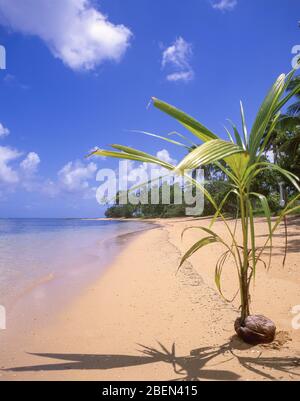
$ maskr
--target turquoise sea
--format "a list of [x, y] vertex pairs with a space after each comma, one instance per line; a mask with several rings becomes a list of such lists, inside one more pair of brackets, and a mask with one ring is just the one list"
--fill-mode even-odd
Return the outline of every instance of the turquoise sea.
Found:
[[70, 295], [79, 290], [85, 285], [91, 283], [95, 278], [100, 277], [102, 271], [128, 241], [132, 233], [151, 228], [151, 224], [144, 222], [130, 222], [72, 219], [0, 219], [0, 304], [5, 306], [9, 310], [27, 298], [31, 298], [30, 307], [42, 309], [44, 303], [49, 309], [49, 303], [64, 303]]

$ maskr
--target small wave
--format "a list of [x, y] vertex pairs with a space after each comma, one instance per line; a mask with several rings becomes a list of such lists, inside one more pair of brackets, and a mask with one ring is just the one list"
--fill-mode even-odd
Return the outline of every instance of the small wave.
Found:
[[14, 306], [19, 300], [25, 296], [26, 296], [32, 292], [37, 288], [42, 285], [46, 284], [54, 280], [56, 277], [54, 273], [51, 273], [39, 278], [35, 280], [29, 285], [26, 287], [15, 296], [12, 302], [12, 306]]

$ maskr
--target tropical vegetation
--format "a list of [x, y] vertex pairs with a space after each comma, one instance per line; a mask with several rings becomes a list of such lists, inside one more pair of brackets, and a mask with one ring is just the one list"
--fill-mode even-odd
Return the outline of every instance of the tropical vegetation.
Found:
[[[221, 277], [225, 262], [230, 258], [235, 265], [239, 283], [240, 305], [240, 317], [235, 324], [236, 333], [246, 341], [252, 343], [269, 342], [274, 339], [276, 328], [270, 320], [262, 316], [250, 315], [250, 296], [251, 284], [255, 277], [258, 264], [262, 263], [266, 268], [270, 268], [273, 246], [273, 234], [285, 217], [299, 210], [300, 206], [297, 202], [300, 197], [299, 177], [279, 157], [275, 157], [276, 164], [266, 159], [266, 153], [270, 148], [271, 138], [273, 144], [280, 137], [278, 133], [280, 124], [287, 123], [285, 115], [282, 111], [291, 99], [300, 92], [300, 82], [294, 80], [295, 70], [286, 75], [279, 76], [266, 96], [258, 112], [252, 127], [248, 129], [242, 103], [240, 105], [241, 131], [232, 123], [232, 131], [227, 130], [228, 140], [222, 138], [192, 117], [175, 107], [154, 97], [153, 102], [155, 107], [175, 119], [196, 137], [197, 141], [202, 140], [202, 145], [190, 147], [188, 154], [175, 166], [143, 151], [120, 145], [112, 145], [113, 150], [97, 150], [90, 155], [125, 159], [154, 164], [184, 176], [202, 191], [215, 212], [209, 227], [198, 227], [204, 235], [182, 257], [179, 268], [195, 253], [207, 246], [218, 243], [224, 247], [224, 252], [220, 257], [215, 267], [215, 280], [217, 288], [222, 295]], [[258, 177], [266, 174], [280, 176], [290, 185], [290, 199], [273, 221], [269, 202], [266, 195], [257, 184]], [[197, 181], [186, 172], [208, 165], [213, 165], [221, 171], [229, 183], [227, 192], [220, 203], [214, 197], [214, 191], [209, 192], [203, 183]], [[254, 215], [254, 208], [259, 202], [267, 221], [268, 236], [263, 246], [258, 246], [257, 242]], [[224, 214], [224, 208], [231, 197], [234, 197], [237, 211], [236, 223], [233, 228]], [[214, 232], [214, 225], [217, 219], [224, 222], [230, 241]], [[284, 146], [289, 149], [285, 141], [276, 150], [279, 156]], [[239, 223], [242, 231], [241, 242], [236, 230]], [[171, 142], [170, 137], [159, 137], [163, 140]], [[289, 129], [282, 128], [280, 132], [290, 133]], [[268, 249], [268, 261], [266, 261], [265, 254]]]

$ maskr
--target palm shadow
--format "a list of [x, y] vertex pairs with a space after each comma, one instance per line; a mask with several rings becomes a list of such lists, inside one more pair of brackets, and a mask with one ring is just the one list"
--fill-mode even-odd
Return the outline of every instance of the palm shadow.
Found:
[[[300, 216], [289, 216], [287, 219], [287, 235], [288, 233], [287, 241], [288, 239], [287, 246], [287, 253], [299, 253], [300, 251], [299, 226], [300, 228]], [[279, 256], [284, 255], [285, 251], [285, 246], [276, 245], [276, 249], [278, 249], [278, 252], [273, 252], [273, 255]], [[276, 231], [273, 235], [274, 238], [280, 240], [285, 240], [285, 232], [280, 232]], [[257, 238], [268, 238], [268, 233], [257, 235]], [[270, 249], [269, 245], [266, 250]], [[282, 226], [279, 227], [283, 228]]]
[[[223, 352], [230, 353], [235, 360], [244, 368], [250, 372], [255, 373], [263, 379], [278, 380], [271, 372], [283, 373], [288, 374], [291, 376], [300, 377], [300, 358], [294, 357], [263, 357], [263, 348], [257, 357], [253, 357], [237, 355], [236, 351], [247, 351], [255, 347], [245, 343], [235, 335], [234, 335], [229, 342], [221, 347]], [[201, 353], [201, 349], [192, 351], [193, 354]], [[259, 348], [256, 349], [258, 352]]]
[[68, 362], [63, 363], [45, 364], [30, 366], [25, 366], [6, 369], [4, 371], [19, 372], [60, 371], [73, 370], [106, 370], [118, 368], [124, 368], [162, 362], [170, 364], [173, 368], [174, 372], [178, 377], [173, 380], [188, 381], [198, 381], [202, 379], [211, 380], [233, 381], [240, 378], [239, 374], [224, 370], [208, 370], [204, 369], [205, 365], [211, 360], [220, 354], [223, 350], [213, 350], [209, 347], [201, 349], [201, 353], [196, 356], [177, 357], [175, 353], [175, 344], [173, 344], [170, 352], [159, 342], [161, 350], [145, 346], [139, 345], [142, 348], [138, 351], [143, 355], [136, 356], [124, 355], [103, 355], [81, 354], [66, 354], [44, 353], [29, 353], [38, 357], [49, 358]]
[[[159, 342], [157, 348], [145, 346], [139, 344], [141, 355], [113, 355], [73, 354], [37, 353], [29, 354], [39, 357], [64, 361], [63, 363], [51, 363], [32, 366], [15, 367], [1, 371], [22, 372], [55, 371], [78, 370], [106, 370], [120, 368], [125, 368], [163, 362], [171, 365], [173, 372], [176, 376], [172, 381], [198, 381], [205, 380], [234, 381], [238, 380], [242, 377], [234, 372], [228, 370], [212, 369], [212, 368], [220, 365], [235, 359], [239, 364], [247, 370], [269, 380], [277, 380], [270, 372], [275, 371], [285, 373], [300, 377], [300, 373], [294, 371], [300, 367], [300, 358], [295, 358], [283, 357], [279, 358], [275, 357], [262, 357], [261, 354], [257, 357], [245, 357], [236, 354], [236, 351], [246, 350], [252, 347], [243, 343], [234, 336], [230, 342], [220, 347], [204, 347], [191, 351], [190, 355], [181, 357], [176, 355], [176, 348], [174, 343], [169, 351], [164, 345]], [[226, 357], [224, 358], [209, 367], [205, 366], [214, 359], [222, 355]]]
[[[160, 343], [158, 343], [161, 349], [161, 350], [154, 348], [141, 345], [143, 354], [148, 355], [154, 358], [158, 358], [163, 362], [171, 364], [174, 372], [178, 377], [171, 381], [196, 381], [207, 380], [230, 381], [236, 381], [241, 377], [237, 374], [227, 370], [221, 370], [205, 369], [205, 366], [212, 360], [227, 351], [222, 347], [219, 348], [205, 347], [199, 349], [191, 352], [190, 356], [178, 357], [176, 356], [175, 347], [175, 343], [171, 346], [171, 351], [168, 351], [166, 347]], [[214, 366], [216, 366], [225, 362], [223, 361]]]
[[118, 368], [130, 367], [149, 364], [152, 363], [160, 362], [159, 359], [143, 356], [120, 355], [98, 354], [76, 354], [42, 353], [27, 353], [34, 356], [51, 359], [66, 361], [65, 363], [45, 364], [30, 366], [25, 366], [6, 369], [4, 371], [21, 372], [55, 371], [76, 370], [106, 370]]
[[300, 359], [287, 357], [262, 357], [262, 352], [256, 357], [245, 357], [236, 354], [236, 351], [245, 351], [254, 347], [249, 345], [241, 341], [237, 336], [233, 336], [230, 342], [219, 347], [207, 347], [196, 349], [191, 351], [189, 356], [183, 357], [176, 357], [175, 352], [175, 345], [174, 343], [170, 352], [161, 344], [159, 344], [163, 352], [153, 348], [145, 347], [143, 353], [160, 359], [171, 364], [174, 372], [182, 377], [174, 380], [187, 381], [212, 380], [232, 381], [237, 380], [241, 377], [234, 372], [223, 370], [208, 370], [203, 368], [211, 361], [221, 355], [226, 356], [226, 358], [211, 366], [218, 366], [235, 359], [240, 365], [250, 372], [254, 373], [263, 378], [271, 380], [277, 380], [275, 376], [269, 373], [273, 371], [290, 374], [292, 376], [300, 377]]

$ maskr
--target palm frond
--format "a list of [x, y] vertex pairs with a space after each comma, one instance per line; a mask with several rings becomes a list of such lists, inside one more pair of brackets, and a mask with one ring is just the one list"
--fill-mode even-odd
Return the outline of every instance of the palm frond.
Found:
[[[259, 199], [261, 203], [265, 216], [266, 217], [269, 230], [270, 250], [269, 256], [270, 254], [269, 261], [269, 268], [271, 264], [272, 251], [273, 243], [272, 237], [273, 239], [272, 226], [271, 217], [271, 213], [269, 205], [267, 198], [263, 195], [258, 193], [252, 192], [251, 191], [250, 195], [255, 197]], [[254, 227], [252, 227], [252, 230], [254, 230]]]
[[240, 147], [230, 142], [227, 142], [219, 139], [215, 139], [207, 142], [202, 145], [198, 147], [190, 153], [180, 162], [176, 168], [176, 171], [180, 172], [186, 170], [191, 170], [212, 163], [222, 160], [234, 154], [241, 153], [245, 151]]
[[275, 110], [278, 104], [278, 100], [279, 100], [284, 90], [285, 80], [286, 76], [283, 74], [278, 77], [278, 78], [267, 95], [263, 102], [257, 115], [250, 134], [249, 143], [249, 149], [252, 160], [256, 157], [259, 146], [264, 135], [267, 127], [275, 113]]
[[188, 150], [192, 150], [191, 146], [189, 146], [180, 142], [173, 140], [169, 138], [145, 131], [135, 130], [130, 130], [130, 132], [144, 134], [144, 135], [159, 139], [170, 143], [184, 148]]
[[195, 243], [184, 255], [181, 260], [180, 264], [178, 268], [178, 272], [182, 266], [191, 256], [202, 248], [213, 243], [219, 242], [218, 238], [213, 236], [209, 236], [204, 238], [203, 238]]
[[177, 120], [186, 128], [191, 132], [199, 139], [205, 142], [214, 139], [218, 139], [218, 136], [211, 131], [192, 117], [182, 111], [171, 105], [156, 98], [152, 98], [154, 106]]
[[246, 144], [244, 143], [242, 138], [235, 124], [230, 120], [228, 120], [230, 124], [231, 124], [233, 129], [234, 135], [236, 142], [236, 144], [245, 150], [246, 150]]
[[241, 114], [242, 124], [244, 139], [244, 143], [246, 148], [247, 148], [248, 138], [248, 133], [246, 123], [244, 111], [243, 104], [241, 100], [240, 104], [240, 108]]

